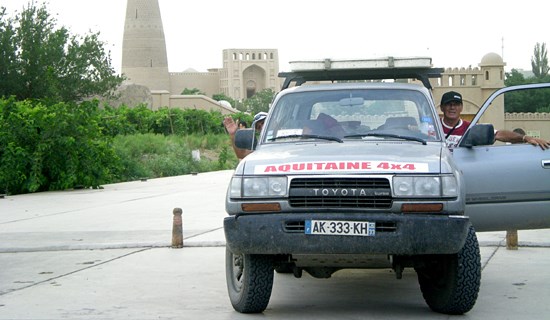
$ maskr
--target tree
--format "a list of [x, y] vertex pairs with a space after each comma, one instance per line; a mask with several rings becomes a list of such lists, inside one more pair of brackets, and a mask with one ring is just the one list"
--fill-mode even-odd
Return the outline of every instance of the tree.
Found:
[[222, 93], [218, 93], [220, 94], [215, 94], [211, 97], [215, 100], [218, 101], [226, 101], [230, 103], [232, 107], [235, 107], [236, 103], [236, 101], [230, 97]]
[[523, 74], [519, 71], [516, 69], [512, 69], [510, 73], [506, 73], [505, 86], [511, 86], [525, 84], [527, 83], [525, 78]]
[[103, 42], [99, 40], [99, 33], [92, 33], [84, 36], [70, 35], [65, 27], [56, 28], [56, 19], [51, 17], [46, 8], [45, 4], [37, 5], [33, 2], [29, 2], [28, 7], [24, 7], [22, 12], [11, 18], [7, 18], [4, 7], [0, 13], [0, 96], [9, 96], [14, 95], [18, 100], [31, 99], [39, 99], [57, 102], [79, 101], [92, 96], [108, 96], [123, 82], [123, 77], [116, 75], [111, 65], [110, 53], [106, 52]]
[[184, 89], [181, 94], [184, 95], [207, 95], [199, 89], [197, 88], [188, 89], [190, 88], [184, 88]]
[[269, 89], [265, 89], [258, 92], [250, 98], [244, 100], [244, 104], [248, 112], [252, 114], [255, 114], [262, 111], [267, 112], [269, 111], [269, 107], [272, 101], [275, 94], [274, 90]]
[[541, 79], [548, 75], [549, 69], [547, 53], [546, 48], [546, 43], [537, 43], [534, 48], [534, 54], [531, 61], [532, 71], [536, 78]]

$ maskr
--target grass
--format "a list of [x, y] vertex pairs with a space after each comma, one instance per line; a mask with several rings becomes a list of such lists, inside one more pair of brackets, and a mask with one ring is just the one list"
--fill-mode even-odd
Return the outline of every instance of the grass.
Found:
[[[204, 172], [231, 169], [235, 168], [238, 161], [232, 150], [229, 137], [225, 134], [192, 135], [186, 136], [150, 134], [138, 134], [134, 135], [120, 135], [115, 137], [113, 141], [115, 151], [120, 161], [114, 182], [131, 181], [146, 178], [154, 178], [189, 174], [193, 172]], [[199, 161], [193, 160], [192, 150], [199, 150], [201, 156]]]

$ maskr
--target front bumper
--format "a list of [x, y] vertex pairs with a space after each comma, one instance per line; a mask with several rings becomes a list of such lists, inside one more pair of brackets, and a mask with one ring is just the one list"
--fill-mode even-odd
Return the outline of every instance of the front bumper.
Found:
[[[438, 254], [450, 254], [457, 253], [464, 245], [470, 223], [468, 217], [460, 216], [378, 214], [321, 213], [310, 214], [290, 213], [286, 214], [262, 214], [231, 216], [224, 218], [224, 228], [227, 245], [232, 252], [248, 254], [382, 254], [405, 255]], [[375, 222], [377, 227], [376, 234], [372, 236], [306, 235], [302, 227], [304, 220], [333, 220], [364, 221]]]

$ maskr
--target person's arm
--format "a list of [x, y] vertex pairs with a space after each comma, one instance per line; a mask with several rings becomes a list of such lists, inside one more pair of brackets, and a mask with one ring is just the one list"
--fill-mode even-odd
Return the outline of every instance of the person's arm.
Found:
[[237, 158], [240, 160], [252, 152], [252, 150], [242, 149], [235, 146], [235, 134], [238, 128], [237, 125], [231, 117], [226, 117], [223, 121], [224, 126], [226, 129], [230, 137], [232, 146]]
[[495, 134], [495, 140], [504, 142], [517, 143], [528, 143], [534, 146], [538, 146], [545, 150], [550, 148], [550, 141], [525, 135], [520, 134], [512, 131], [506, 130], [498, 130]]

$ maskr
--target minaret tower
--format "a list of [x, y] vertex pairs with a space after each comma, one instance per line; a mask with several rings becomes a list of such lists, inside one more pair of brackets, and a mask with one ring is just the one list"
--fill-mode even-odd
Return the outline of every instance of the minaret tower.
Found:
[[127, 5], [123, 41], [121, 72], [132, 82], [146, 86], [151, 90], [170, 90], [170, 79], [168, 67], [165, 38], [158, 0], [128, 0]]

